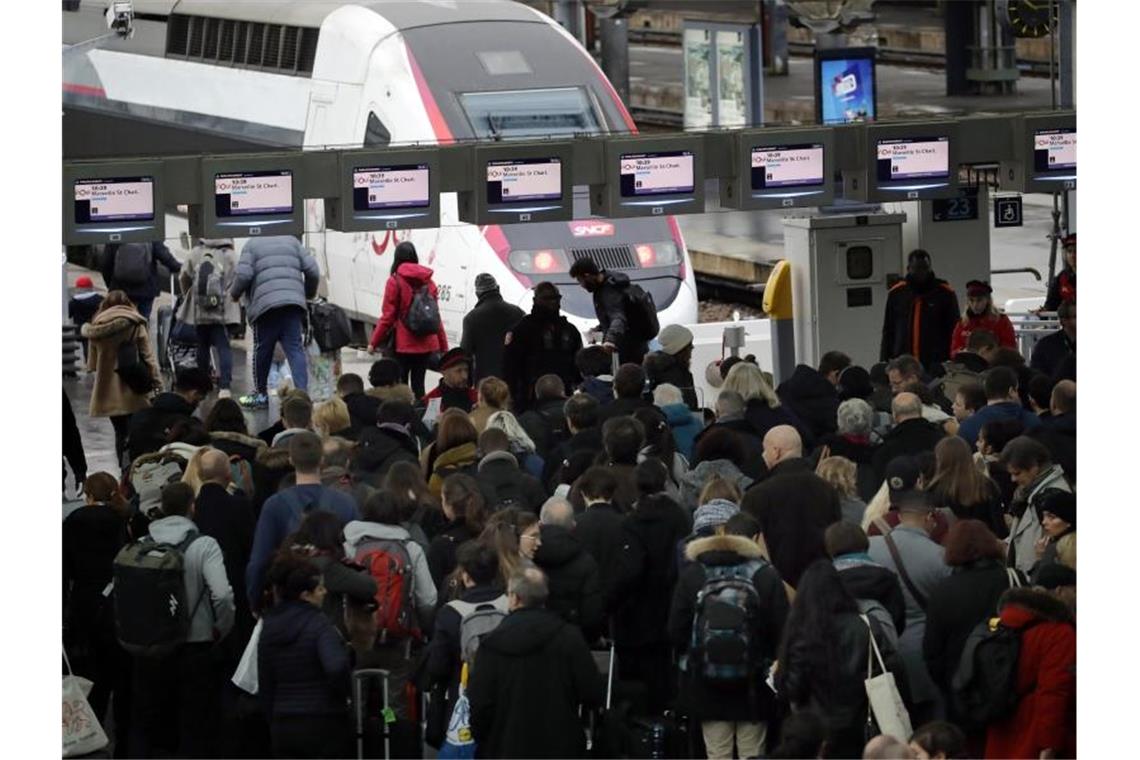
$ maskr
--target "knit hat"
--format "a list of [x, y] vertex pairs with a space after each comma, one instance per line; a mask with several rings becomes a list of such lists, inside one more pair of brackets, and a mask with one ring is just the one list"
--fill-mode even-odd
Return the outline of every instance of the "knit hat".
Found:
[[987, 296], [992, 294], [992, 288], [987, 282], [978, 280], [972, 280], [966, 283], [966, 289], [968, 297], [978, 297]]
[[1076, 586], [1076, 572], [1067, 566], [1054, 563], [1049, 563], [1041, 566], [1034, 581], [1036, 585], [1048, 590], [1052, 590], [1062, 586]]
[[398, 362], [393, 359], [387, 358], [376, 360], [372, 365], [369, 372], [369, 381], [373, 387], [384, 387], [394, 385], [399, 382], [401, 374], [401, 368]]
[[1034, 500], [1034, 507], [1040, 520], [1044, 512], [1050, 512], [1058, 518], [1070, 524], [1075, 531], [1076, 525], [1076, 498], [1072, 493], [1058, 489], [1052, 488], [1044, 491], [1039, 497]]
[[874, 390], [869, 373], [863, 368], [857, 365], [850, 365], [840, 372], [838, 393], [840, 401], [856, 398], [866, 400], [873, 396]]
[[693, 335], [691, 331], [683, 326], [675, 324], [671, 324], [662, 329], [658, 336], [658, 340], [664, 352], [670, 355], [676, 355], [682, 351], [693, 343]]
[[716, 527], [724, 524], [734, 515], [740, 511], [738, 505], [725, 499], [713, 499], [697, 509], [694, 515], [693, 530], [697, 533], [711, 530]]
[[499, 286], [493, 275], [486, 273], [480, 273], [475, 279], [475, 290], [476, 296], [480, 296], [485, 293], [498, 290]]
[[75, 287], [79, 289], [89, 289], [94, 287], [92, 279], [89, 276], [83, 275], [77, 278], [75, 282]]
[[1062, 238], [1062, 246], [1075, 246], [1077, 242], [1077, 233], [1072, 233], [1067, 235]]
[[890, 505], [900, 511], [915, 511], [922, 512], [929, 511], [930, 507], [927, 492], [918, 487], [918, 481], [921, 476], [921, 469], [917, 461], [912, 457], [903, 455], [892, 459], [887, 466], [885, 476], [888, 485]]

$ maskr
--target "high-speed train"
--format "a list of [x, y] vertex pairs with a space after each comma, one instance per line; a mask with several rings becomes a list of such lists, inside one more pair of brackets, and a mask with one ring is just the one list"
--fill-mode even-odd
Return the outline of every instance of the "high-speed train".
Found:
[[[135, 35], [83, 54], [64, 57], [64, 157], [69, 159], [302, 148], [371, 147], [636, 131], [633, 121], [608, 80], [584, 48], [549, 17], [514, 0], [391, 0], [350, 3], [318, 1], [135, 0]], [[495, 275], [505, 299], [529, 310], [532, 285], [545, 279], [563, 286], [563, 311], [583, 330], [595, 322], [591, 299], [567, 274], [572, 262], [589, 254], [603, 267], [625, 272], [655, 297], [661, 324], [697, 322], [696, 284], [680, 230], [674, 218], [620, 219], [583, 218], [569, 222], [476, 226], [458, 221], [456, 193], [441, 196], [441, 226], [436, 229], [342, 233], [325, 229], [322, 201], [305, 201], [305, 241], [321, 262], [329, 299], [344, 308], [362, 329], [376, 320], [396, 243], [411, 239], [425, 264], [433, 267], [448, 335], [458, 341], [464, 315], [475, 305], [474, 280], [481, 271]], [[72, 45], [105, 32], [105, 0], [64, 3], [64, 45]], [[186, 219], [168, 217], [167, 236], [177, 239]], [[576, 216], [589, 214], [585, 189], [575, 194]]]

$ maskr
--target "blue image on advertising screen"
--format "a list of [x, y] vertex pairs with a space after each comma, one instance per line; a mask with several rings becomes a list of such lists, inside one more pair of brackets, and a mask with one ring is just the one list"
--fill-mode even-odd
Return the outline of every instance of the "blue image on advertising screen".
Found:
[[868, 58], [849, 59], [827, 59], [820, 61], [820, 100], [822, 107], [822, 122], [828, 125], [875, 120], [874, 110], [875, 98], [874, 94], [873, 61]]

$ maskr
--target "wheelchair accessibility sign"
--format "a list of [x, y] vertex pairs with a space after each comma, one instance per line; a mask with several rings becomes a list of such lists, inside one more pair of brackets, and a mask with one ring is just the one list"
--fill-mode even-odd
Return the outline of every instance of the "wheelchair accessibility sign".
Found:
[[1022, 196], [1001, 197], [994, 199], [994, 228], [1013, 227], [1018, 227], [1023, 225], [1022, 206]]

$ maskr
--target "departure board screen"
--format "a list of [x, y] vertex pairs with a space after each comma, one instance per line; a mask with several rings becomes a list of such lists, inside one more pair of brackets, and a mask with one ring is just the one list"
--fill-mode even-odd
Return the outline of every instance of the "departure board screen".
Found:
[[84, 225], [120, 221], [149, 221], [154, 219], [154, 181], [152, 176], [137, 177], [75, 180], [74, 185], [75, 224]]
[[357, 167], [353, 171], [353, 190], [354, 210], [359, 211], [394, 209], [423, 208], [430, 205], [429, 186], [430, 171], [427, 164], [412, 164], [414, 165]]
[[215, 174], [215, 214], [219, 218], [246, 216], [260, 216], [293, 214], [293, 176], [290, 170], [262, 171]]
[[950, 175], [949, 154], [949, 137], [924, 138], [912, 139], [898, 139], [878, 140], [877, 145], [877, 177], [879, 184], [920, 179], [948, 179]]
[[816, 186], [824, 184], [824, 147], [821, 143], [781, 146], [762, 146], [754, 147], [751, 152], [751, 185], [753, 190], [757, 191], [769, 189]]
[[554, 157], [544, 158], [517, 159], [488, 161], [486, 165], [486, 198], [488, 205], [497, 205], [541, 201], [557, 201], [562, 199], [562, 170], [561, 159]]

